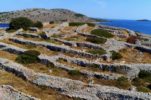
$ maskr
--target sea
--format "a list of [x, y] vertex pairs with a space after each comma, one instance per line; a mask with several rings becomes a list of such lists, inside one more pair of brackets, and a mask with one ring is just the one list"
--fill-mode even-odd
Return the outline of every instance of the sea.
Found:
[[151, 21], [144, 21], [130, 20], [109, 20], [105, 22], [102, 22], [98, 23], [101, 24], [111, 26], [122, 28], [126, 28], [132, 30], [136, 32], [138, 32], [146, 34], [151, 35]]
[[0, 29], [4, 29], [9, 28], [9, 24], [5, 23], [0, 23]]
[[[144, 21], [130, 20], [109, 20], [105, 22], [100, 22], [99, 24], [111, 26], [122, 28], [125, 28], [138, 32], [151, 35], [151, 21]], [[9, 28], [9, 24], [4, 23], [0, 23], [0, 29], [3, 28], [5, 28], [3, 29]]]

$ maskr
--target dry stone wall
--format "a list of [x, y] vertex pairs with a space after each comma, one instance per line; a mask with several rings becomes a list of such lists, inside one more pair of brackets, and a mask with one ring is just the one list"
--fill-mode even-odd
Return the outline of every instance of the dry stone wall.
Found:
[[151, 99], [151, 95], [149, 94], [142, 93], [138, 92], [129, 91], [125, 90], [121, 90], [117, 88], [113, 87], [109, 87], [105, 86], [97, 85], [96, 84], [89, 86], [86, 87], [86, 84], [80, 81], [71, 80], [71, 79], [57, 77], [55, 76], [51, 76], [39, 73], [37, 73], [30, 69], [26, 68], [23, 66], [19, 64], [13, 62], [9, 60], [0, 58], [0, 68], [13, 73], [20, 77], [25, 78], [29, 81], [37, 85], [42, 86], [48, 87], [51, 88], [56, 89], [61, 93], [68, 96], [82, 99], [93, 100], [98, 100], [102, 99], [113, 98], [116, 100], [126, 99], [133, 100], [137, 99], [138, 100], [149, 100]]
[[[127, 74], [128, 77], [132, 79], [138, 76], [138, 74], [140, 71], [141, 70], [145, 70], [151, 72], [151, 64], [105, 64], [97, 62], [85, 60], [80, 58], [68, 57], [64, 55], [59, 55], [48, 57], [50, 56], [42, 55], [42, 54], [38, 57], [41, 59], [42, 63], [46, 64], [50, 62], [54, 63], [55, 64], [57, 59], [61, 58], [65, 59], [69, 62], [74, 63], [81, 66], [85, 67], [89, 67], [95, 65], [93, 64], [97, 65], [97, 66], [100, 70], [104, 70], [109, 71], [116, 73], [120, 73]], [[0, 47], [1, 46], [5, 48], [2, 50], [17, 54], [20, 54], [27, 50], [25, 49], [19, 48], [14, 46], [3, 43], [0, 43]], [[60, 67], [61, 68], [69, 71], [70, 70], [74, 70], [74, 69], [67, 66], [62, 65], [57, 63], [56, 66]], [[107, 76], [108, 78], [105, 78], [105, 79], [116, 79], [120, 76], [116, 75], [114, 77], [114, 78], [112, 77], [114, 76], [109, 77], [110, 76], [106, 74]], [[101, 77], [105, 75], [105, 74], [101, 74], [93, 73], [93, 74], [90, 72], [92, 76], [95, 76], [100, 75]], [[81, 71], [82, 74], [87, 73]], [[87, 75], [90, 75], [88, 72]]]
[[79, 50], [75, 50], [67, 46], [62, 45], [58, 45], [50, 43], [44, 42], [40, 42], [36, 41], [38, 42], [23, 39], [22, 38], [18, 38], [12, 37], [14, 38], [10, 38], [11, 41], [22, 44], [33, 45], [38, 46], [42, 46], [54, 51], [59, 51], [65, 53], [69, 53], [77, 55], [84, 57], [95, 58], [101, 58], [105, 56], [103, 55], [95, 55], [85, 52]]

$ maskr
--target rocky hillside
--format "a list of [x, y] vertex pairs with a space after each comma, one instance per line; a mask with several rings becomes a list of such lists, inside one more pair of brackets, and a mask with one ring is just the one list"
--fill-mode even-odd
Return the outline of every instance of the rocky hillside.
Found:
[[72, 11], [64, 9], [28, 9], [19, 11], [5, 12], [1, 12], [0, 15], [0, 22], [9, 22], [12, 18], [21, 17], [27, 17], [35, 21], [49, 22], [52, 21], [62, 21], [66, 20], [71, 21], [80, 21], [85, 22], [90, 21], [88, 22], [92, 21], [96, 21], [95, 20], [88, 17], [82, 14], [76, 13]]
[[141, 36], [130, 30], [111, 27], [101, 25], [99, 26], [88, 23], [84, 25], [72, 23], [63, 22], [63, 23], [44, 25], [44, 27], [36, 31], [30, 30], [24, 30], [20, 29], [12, 32], [3, 30], [0, 30], [0, 100], [151, 100], [151, 45], [145, 44], [150, 38], [147, 36]]

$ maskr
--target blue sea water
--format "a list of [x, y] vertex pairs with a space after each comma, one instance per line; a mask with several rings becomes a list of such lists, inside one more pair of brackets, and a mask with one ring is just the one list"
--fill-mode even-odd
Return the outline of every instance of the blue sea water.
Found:
[[111, 26], [125, 28], [130, 29], [134, 31], [143, 33], [148, 34], [150, 34], [151, 36], [151, 21], [142, 21], [128, 20], [111, 20], [107, 22], [101, 22], [100, 24]]
[[4, 23], [0, 23], [0, 28], [9, 28], [9, 24]]

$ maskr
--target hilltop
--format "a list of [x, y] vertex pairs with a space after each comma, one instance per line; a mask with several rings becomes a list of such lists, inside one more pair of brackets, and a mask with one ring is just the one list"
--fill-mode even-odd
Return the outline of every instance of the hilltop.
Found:
[[34, 21], [50, 22], [51, 21], [69, 21], [76, 22], [74, 21], [79, 22], [92, 22], [100, 20], [99, 21], [101, 20], [99, 19], [97, 19], [97, 20], [93, 18], [90, 18], [82, 14], [78, 13], [65, 9], [44, 9], [40, 8], [42, 9], [29, 9], [17, 11], [5, 12], [1, 12], [0, 15], [0, 22], [9, 22], [12, 18], [21, 17], [25, 17], [29, 18]]

